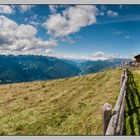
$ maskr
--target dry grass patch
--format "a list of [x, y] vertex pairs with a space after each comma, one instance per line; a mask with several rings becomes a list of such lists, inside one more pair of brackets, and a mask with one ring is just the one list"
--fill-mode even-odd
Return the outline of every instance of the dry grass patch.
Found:
[[101, 111], [102, 105], [106, 102], [112, 103], [114, 105], [116, 101], [119, 91], [120, 82], [120, 78], [121, 70], [108, 70], [110, 71], [100, 72], [96, 74], [92, 74], [76, 77], [64, 79], [45, 81], [32, 82], [15, 84], [7, 85], [1, 85], [0, 88], [0, 134], [3, 135], [102, 135], [102, 122]]

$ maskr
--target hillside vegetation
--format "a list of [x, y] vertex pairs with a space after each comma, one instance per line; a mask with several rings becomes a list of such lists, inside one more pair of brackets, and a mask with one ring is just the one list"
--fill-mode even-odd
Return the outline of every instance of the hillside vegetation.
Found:
[[29, 55], [21, 55], [17, 56], [11, 55], [0, 55], [0, 84], [12, 83], [23, 82], [29, 82], [37, 80], [45, 80], [62, 78], [66, 78], [74, 76], [78, 76], [81, 71], [80, 70], [75, 64], [70, 61], [67, 61], [59, 59], [53, 57]]
[[2, 85], [0, 87], [0, 135], [102, 135], [102, 107], [106, 101], [114, 105], [117, 99], [119, 93], [120, 81], [121, 70], [108, 70], [108, 71], [76, 77], [58, 80], [42, 81], [31, 82], [14, 84]]
[[64, 78], [69, 78], [75, 76], [77, 76], [86, 74], [95, 73], [107, 68], [114, 67], [120, 65], [122, 61], [131, 61], [128, 59], [123, 59], [101, 60], [96, 61], [80, 60], [70, 60], [62, 59], [54, 57], [43, 56], [31, 55], [16, 55], [18, 56], [12, 55], [0, 55], [0, 84], [7, 84], [25, 82], [29, 82], [41, 80], [48, 80]]

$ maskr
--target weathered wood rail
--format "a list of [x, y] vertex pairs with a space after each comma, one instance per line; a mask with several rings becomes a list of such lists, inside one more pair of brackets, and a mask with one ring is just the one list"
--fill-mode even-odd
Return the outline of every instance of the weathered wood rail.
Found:
[[112, 105], [111, 105], [107, 103], [104, 104], [103, 108], [102, 112], [103, 110], [103, 129], [104, 135], [123, 135], [124, 123], [124, 114], [125, 102], [126, 88], [127, 84], [126, 86], [127, 78], [127, 69], [126, 66], [123, 70], [123, 72], [121, 76], [120, 88], [120, 92], [116, 103], [114, 108], [112, 112]]

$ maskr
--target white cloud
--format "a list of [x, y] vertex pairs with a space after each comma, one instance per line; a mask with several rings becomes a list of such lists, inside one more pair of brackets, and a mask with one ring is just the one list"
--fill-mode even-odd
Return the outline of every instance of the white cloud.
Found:
[[70, 5], [64, 5], [66, 4], [62, 5], [64, 4], [58, 5], [51, 5], [53, 4], [49, 5], [50, 12], [53, 14], [56, 14], [59, 8], [66, 8]]
[[76, 54], [78, 55], [72, 54], [64, 54], [52, 52], [53, 53], [49, 54], [49, 56], [58, 57], [56, 58], [70, 59], [79, 59], [86, 60], [90, 60], [89, 56], [80, 55]]
[[105, 16], [106, 10], [107, 10], [106, 6], [102, 5], [97, 9], [96, 14], [98, 16]]
[[45, 54], [48, 56], [53, 56], [54, 51], [52, 50], [54, 49], [46, 49]]
[[110, 56], [109, 55], [104, 53], [105, 52], [98, 51], [98, 52], [91, 54], [90, 57], [91, 60], [103, 60], [110, 59]]
[[105, 57], [105, 53], [103, 52], [97, 52], [91, 55], [93, 56], [91, 57], [96, 58]]
[[112, 17], [117, 17], [118, 15], [118, 13], [114, 11], [110, 10], [107, 11], [107, 16]]
[[100, 16], [104, 16], [106, 14], [104, 12], [100, 12]]
[[96, 7], [96, 16], [104, 16], [105, 14], [105, 12], [101, 10], [100, 9], [102, 8], [98, 9], [100, 8], [97, 9]]
[[131, 37], [132, 36], [128, 35], [124, 37], [127, 39], [130, 39]]
[[23, 24], [19, 25], [14, 21], [5, 17], [6, 16], [0, 16], [0, 53], [11, 54], [38, 54], [45, 55], [45, 50], [46, 50], [55, 46], [57, 46], [57, 41], [54, 39], [50, 38], [49, 40], [45, 41], [41, 39], [36, 37], [37, 32], [38, 32], [36, 28], [31, 25], [27, 25]]
[[115, 58], [120, 58], [122, 57], [118, 54], [107, 54], [103, 52], [98, 51], [94, 53], [88, 55], [76, 54], [67, 54], [55, 53], [53, 50], [53, 52], [50, 50], [46, 51], [48, 52], [49, 56], [51, 56], [59, 58], [70, 59], [74, 59], [89, 60], [95, 61], [98, 60], [111, 60]]
[[92, 54], [91, 54], [89, 58], [91, 59], [89, 60], [111, 60], [117, 58], [121, 58], [120, 54], [117, 53], [113, 54], [109, 54], [104, 52], [98, 51], [96, 52]]
[[52, 14], [55, 14], [57, 11], [57, 7], [59, 6], [55, 5], [49, 5], [49, 8]]
[[104, 15], [111, 17], [117, 17], [118, 15], [118, 13], [116, 11], [110, 10], [107, 9], [107, 6], [101, 5], [97, 10], [97, 14], [95, 15], [100, 16], [106, 16]]
[[56, 37], [63, 37], [79, 31], [82, 27], [86, 27], [87, 26], [96, 23], [96, 6], [92, 5], [77, 5], [75, 6], [71, 6], [65, 9], [62, 13], [58, 13], [50, 15], [50, 16], [43, 25], [48, 31], [47, 33], [52, 35]]
[[36, 26], [40, 25], [40, 23], [35, 21], [30, 21], [30, 24], [34, 26]]
[[117, 31], [113, 32], [114, 35], [118, 35], [124, 33], [124, 31]]
[[0, 17], [0, 27], [1, 31], [3, 29], [11, 30], [9, 29], [13, 30], [17, 27], [17, 23], [12, 20], [9, 19], [2, 15]]
[[41, 21], [39, 16], [36, 14], [35, 14], [29, 18], [25, 17], [24, 21], [27, 23], [29, 23], [34, 26], [38, 26], [43, 24], [41, 22], [43, 21]]
[[126, 35], [125, 38], [128, 39], [135, 39], [135, 37], [130, 35]]
[[66, 36], [62, 38], [61, 39], [62, 42], [67, 42], [71, 44], [77, 43], [76, 42], [76, 38], [78, 37], [75, 37], [75, 40], [73, 39], [69, 36]]
[[30, 10], [34, 5], [20, 5], [21, 12], [23, 13]]
[[13, 9], [8, 5], [0, 5], [0, 13], [7, 14], [12, 14], [13, 13]]
[[36, 35], [37, 31], [37, 29], [31, 25], [26, 25], [22, 24], [18, 26], [16, 30], [17, 31], [16, 35], [21, 38], [32, 38]]
[[101, 5], [100, 9], [102, 10], [100, 11], [106, 11], [107, 9], [108, 8], [104, 5]]

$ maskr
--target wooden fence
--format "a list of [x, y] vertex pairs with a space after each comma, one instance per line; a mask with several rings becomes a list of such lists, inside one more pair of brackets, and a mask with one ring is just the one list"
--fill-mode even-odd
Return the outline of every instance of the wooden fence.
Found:
[[116, 103], [114, 108], [112, 112], [112, 105], [107, 103], [104, 104], [103, 109], [103, 129], [104, 135], [123, 135], [124, 123], [124, 116], [125, 100], [126, 90], [127, 74], [127, 69], [126, 66], [123, 70], [123, 72], [121, 76], [120, 88], [120, 92]]

